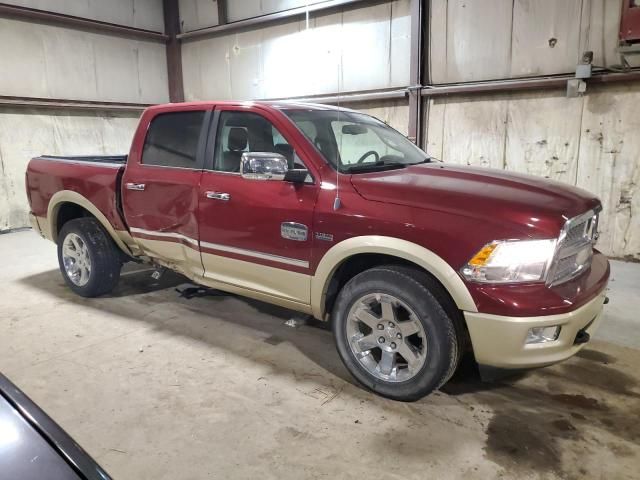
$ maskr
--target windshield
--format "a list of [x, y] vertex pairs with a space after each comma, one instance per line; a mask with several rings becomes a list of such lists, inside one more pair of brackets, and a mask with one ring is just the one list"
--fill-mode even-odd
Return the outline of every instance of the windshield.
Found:
[[406, 166], [430, 161], [427, 155], [404, 136], [381, 121], [365, 114], [333, 110], [310, 110], [291, 109], [283, 111], [309, 139], [329, 163], [343, 173], [355, 173], [405, 167]]

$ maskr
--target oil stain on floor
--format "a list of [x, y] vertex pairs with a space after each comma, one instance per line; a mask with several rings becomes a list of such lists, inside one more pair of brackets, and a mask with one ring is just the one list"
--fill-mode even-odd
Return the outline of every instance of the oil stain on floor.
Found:
[[487, 438], [485, 448], [486, 458], [502, 466], [505, 478], [520, 478], [535, 472], [543, 478], [557, 478], [576, 479], [595, 478], [640, 479], [640, 379], [628, 372], [638, 373], [632, 367], [640, 364], [640, 357], [636, 350], [621, 350], [627, 357], [621, 360], [603, 351], [607, 344], [598, 344], [596, 348], [587, 348], [566, 363], [531, 372], [513, 380], [504, 380], [489, 388], [484, 387], [467, 372], [462, 378], [455, 379], [444, 391], [469, 403], [490, 408], [494, 412], [486, 428]]

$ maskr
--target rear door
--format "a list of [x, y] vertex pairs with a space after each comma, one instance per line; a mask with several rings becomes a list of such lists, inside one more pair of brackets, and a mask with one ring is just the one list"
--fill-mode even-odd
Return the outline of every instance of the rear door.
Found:
[[206, 133], [211, 116], [210, 111], [200, 107], [191, 106], [179, 111], [160, 112], [151, 119], [143, 144], [137, 158], [130, 158], [122, 180], [123, 187], [122, 194], [124, 214], [132, 235], [145, 254], [174, 269], [189, 275], [202, 275], [203, 271], [198, 246], [198, 225], [197, 218], [199, 185], [202, 172]]
[[310, 176], [306, 184], [295, 184], [279, 180], [270, 181], [245, 179], [240, 174], [240, 160], [243, 152], [273, 152], [283, 154], [289, 161], [289, 168], [305, 168], [305, 162], [291, 140], [291, 135], [285, 135], [282, 120], [266, 111], [261, 113], [247, 111], [246, 107], [226, 106], [216, 110], [214, 124], [215, 143], [208, 149], [206, 163], [200, 186], [200, 244], [205, 277], [210, 280], [237, 286], [269, 296], [305, 304], [309, 304], [310, 288], [310, 264], [313, 234], [311, 230], [314, 208], [319, 186]]

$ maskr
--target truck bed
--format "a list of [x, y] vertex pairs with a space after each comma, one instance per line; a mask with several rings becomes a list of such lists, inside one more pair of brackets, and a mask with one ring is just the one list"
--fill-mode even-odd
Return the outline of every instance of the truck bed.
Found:
[[118, 208], [118, 204], [120, 193], [120, 182], [127, 159], [126, 155], [107, 155], [103, 156], [42, 156], [33, 158], [28, 165], [26, 175], [26, 190], [30, 201], [32, 213], [41, 220], [47, 219], [48, 207], [52, 197], [60, 192], [67, 192], [66, 195], [72, 195], [84, 197], [87, 206], [93, 205], [104, 215], [115, 230], [127, 230]]

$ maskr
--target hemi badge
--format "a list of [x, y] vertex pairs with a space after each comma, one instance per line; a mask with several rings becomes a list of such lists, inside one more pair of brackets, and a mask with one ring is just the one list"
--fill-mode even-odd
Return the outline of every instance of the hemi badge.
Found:
[[318, 240], [333, 242], [333, 235], [328, 233], [315, 232], [315, 238]]

